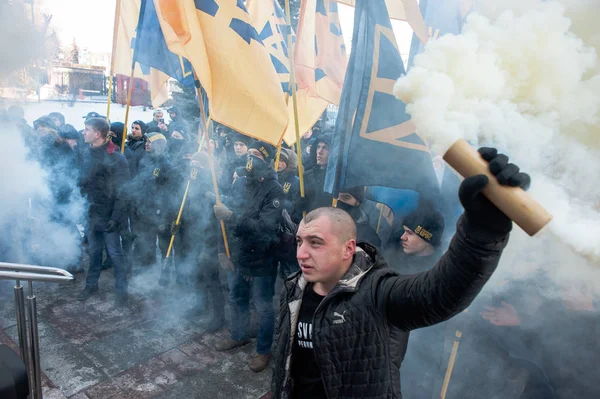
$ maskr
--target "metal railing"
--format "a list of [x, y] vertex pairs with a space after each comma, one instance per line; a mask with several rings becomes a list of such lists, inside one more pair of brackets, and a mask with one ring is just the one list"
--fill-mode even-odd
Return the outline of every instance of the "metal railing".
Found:
[[[60, 283], [74, 281], [74, 276], [63, 269], [48, 267], [0, 262], [0, 280], [17, 280], [14, 288], [17, 324], [17, 330], [19, 345], [20, 355], [26, 367], [32, 399], [42, 399], [41, 369], [39, 347], [39, 336], [37, 314], [37, 304], [33, 286], [33, 281]], [[20, 281], [27, 281], [29, 294], [26, 305], [23, 286]], [[27, 307], [27, 317], [25, 311]]]

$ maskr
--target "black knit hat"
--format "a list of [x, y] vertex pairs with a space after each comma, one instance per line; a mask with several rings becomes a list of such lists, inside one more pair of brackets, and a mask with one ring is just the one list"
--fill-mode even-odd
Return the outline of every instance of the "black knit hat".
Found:
[[131, 123], [133, 124], [131, 125], [135, 124], [139, 125], [142, 132], [142, 134], [148, 133], [147, 132], [147, 127], [146, 123], [140, 120], [137, 120]]
[[285, 162], [286, 165], [289, 165], [289, 159], [290, 155], [289, 155], [288, 151], [291, 152], [290, 150], [285, 150], [287, 149], [282, 148], [280, 154], [280, 161]]
[[360, 187], [355, 187], [347, 189], [340, 191], [347, 193], [351, 195], [360, 203], [362, 203], [364, 199], [364, 195], [365, 191], [364, 186], [358, 186]]
[[445, 225], [443, 216], [430, 204], [425, 202], [420, 204], [418, 208], [406, 217], [403, 224], [412, 230], [421, 238], [433, 246], [436, 246], [440, 244]]
[[113, 136], [111, 138], [112, 142], [116, 144], [121, 145], [124, 129], [124, 123], [120, 122], [112, 122], [110, 126], [110, 131], [113, 132]]
[[69, 124], [65, 124], [59, 128], [59, 136], [63, 138], [64, 139], [71, 139], [76, 140], [80, 139], [81, 135], [78, 132], [73, 126]]
[[237, 142], [241, 142], [245, 144], [248, 148], [251, 144], [253, 144], [255, 140], [253, 138], [249, 137], [235, 131], [231, 137], [231, 141], [234, 143]]
[[33, 122], [34, 127], [37, 131], [38, 128], [43, 126], [51, 128], [57, 130], [53, 120], [48, 116], [43, 116]]
[[266, 163], [269, 164], [270, 162], [274, 157], [276, 153], [276, 152], [275, 148], [271, 145], [262, 141], [257, 141], [249, 145], [249, 149], [256, 149], [262, 154], [264, 158]]

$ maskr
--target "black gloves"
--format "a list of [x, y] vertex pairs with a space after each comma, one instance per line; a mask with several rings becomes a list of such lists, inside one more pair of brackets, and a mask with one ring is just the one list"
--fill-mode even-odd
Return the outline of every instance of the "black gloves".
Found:
[[[464, 216], [470, 224], [475, 225], [500, 236], [508, 234], [512, 228], [512, 221], [483, 195], [482, 191], [489, 181], [487, 176], [483, 175], [477, 175], [468, 178], [463, 181], [459, 189], [459, 198], [465, 210]], [[500, 184], [513, 187], [520, 187], [527, 190], [531, 182], [530, 176], [520, 172], [517, 166], [509, 162], [508, 157], [502, 154], [499, 154], [495, 148], [482, 147], [478, 150], [484, 160], [489, 163], [489, 170], [496, 178]]]
[[119, 222], [115, 220], [109, 220], [107, 224], [107, 226], [105, 232], [110, 233], [112, 233], [118, 230], [119, 226]]
[[177, 220], [175, 220], [171, 223], [170, 232], [171, 230], [171, 235], [176, 235], [178, 232], [181, 225], [181, 223], [177, 223]]

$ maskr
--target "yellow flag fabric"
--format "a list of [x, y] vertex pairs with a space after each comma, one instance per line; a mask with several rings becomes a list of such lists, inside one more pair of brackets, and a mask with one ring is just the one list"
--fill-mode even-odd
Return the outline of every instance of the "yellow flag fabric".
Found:
[[[290, 33], [296, 39], [293, 31], [287, 23], [286, 15], [276, 0], [249, 0], [247, 4], [252, 23], [269, 52], [273, 64], [279, 76], [283, 94], [287, 101], [288, 105], [289, 124], [284, 135], [285, 142], [290, 145], [296, 142], [293, 102], [291, 98], [292, 92], [290, 85], [290, 61], [288, 49], [289, 37]], [[297, 106], [299, 131], [301, 135], [310, 129], [316, 122], [327, 106], [328, 102], [316, 96], [310, 97], [303, 91], [298, 91], [297, 96]]]
[[288, 115], [279, 77], [272, 63], [268, 52], [258, 33], [251, 23], [250, 17], [242, 1], [228, 0], [154, 0], [163, 33], [170, 51], [187, 58], [191, 63], [200, 81], [208, 96], [211, 118], [244, 134], [276, 145], [280, 142], [288, 122]]
[[290, 65], [288, 47], [288, 35], [293, 34], [292, 30], [287, 23], [284, 11], [276, 0], [248, 0], [246, 4], [251, 20], [270, 56], [273, 65], [279, 77], [284, 97], [291, 94], [289, 83], [290, 83]]
[[[325, 110], [329, 103], [339, 105], [340, 98], [348, 61], [337, 8], [337, 3], [332, 0], [306, 0], [302, 2], [295, 53], [296, 78], [298, 87], [297, 99], [299, 113], [298, 117], [301, 135], [314, 125]], [[290, 123], [283, 139], [289, 144], [295, 143], [296, 139], [294, 126]], [[292, 101], [287, 105], [292, 113]]]
[[331, 103], [339, 105], [340, 98], [348, 61], [345, 45], [341, 29], [336, 1], [330, 0], [307, 0], [302, 2], [298, 32], [297, 46], [295, 50], [296, 75], [299, 88], [308, 90], [309, 95], [321, 97]]
[[[133, 45], [135, 38], [141, 4], [141, 0], [121, 0], [118, 24], [118, 34], [116, 40], [116, 49], [114, 69], [114, 74], [130, 75], [133, 57]], [[169, 98], [168, 85], [169, 76], [160, 71], [150, 68], [150, 75], [144, 75], [139, 65], [136, 65], [134, 77], [143, 79], [148, 82], [151, 95], [151, 99], [153, 107], [158, 107], [165, 103]]]

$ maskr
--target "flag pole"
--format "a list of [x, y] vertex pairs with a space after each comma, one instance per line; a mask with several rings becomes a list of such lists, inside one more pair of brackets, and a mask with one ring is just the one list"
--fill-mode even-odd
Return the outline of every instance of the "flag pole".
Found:
[[[200, 83], [194, 69], [194, 77], [200, 108], [202, 122], [205, 127], [204, 132], [204, 140], [207, 144], [209, 140], [208, 131], [208, 123], [205, 112], [204, 108], [204, 104], [201, 91]], [[219, 205], [221, 204], [215, 169], [213, 152], [209, 147], [207, 152], [208, 152], [210, 163], [210, 168], [211, 172], [214, 191], [216, 198], [216, 204]], [[225, 252], [228, 258], [231, 258], [229, 248], [228, 240], [224, 222], [222, 219], [220, 222], [221, 230], [224, 242]]]
[[135, 67], [135, 63], [134, 61], [131, 71], [129, 79], [128, 88], [127, 101], [125, 118], [124, 125], [123, 135], [121, 145], [121, 153], [124, 153], [125, 144], [126, 140], [128, 123], [130, 107], [132, 94]]
[[135, 67], [137, 60], [137, 54], [141, 35], [140, 36], [140, 31], [144, 18], [146, 0], [142, 0], [139, 17], [138, 18], [138, 24], [136, 30], [136, 37], [134, 49], [130, 76], [129, 79], [127, 100], [126, 111], [122, 141], [121, 146], [121, 153], [124, 153], [125, 143], [127, 135], [127, 131], [129, 115], [132, 93], [134, 78]]
[[[184, 209], [191, 184], [191, 181], [195, 179], [196, 169], [192, 168], [187, 182], [182, 201], [180, 205], [178, 214], [175, 222], [175, 226], [171, 226], [171, 236], [168, 248], [165, 257], [163, 265], [163, 271], [159, 280], [159, 285], [164, 286], [168, 285], [169, 281], [169, 275], [166, 271], [168, 266], [168, 262], [180, 224], [182, 213]], [[202, 124], [198, 124], [198, 139], [199, 147], [197, 152], [201, 152], [204, 140], [204, 136], [201, 134], [202, 130]], [[210, 117], [206, 125], [206, 129], [210, 123]]]
[[384, 204], [382, 203], [379, 204], [380, 208], [380, 212], [379, 216], [378, 221], [376, 232], [378, 234], [379, 234], [381, 223], [382, 218], [383, 214]]
[[274, 169], [277, 173], [278, 171], [278, 166], [279, 164], [282, 147], [282, 143], [281, 140], [278, 146], [275, 160]]
[[112, 94], [113, 88], [113, 82], [114, 68], [116, 56], [116, 50], [118, 37], [120, 14], [121, 4], [121, 0], [117, 0], [116, 5], [114, 22], [113, 33], [113, 43], [111, 57], [111, 64], [109, 74], [109, 80], [108, 97], [106, 118], [108, 122], [110, 117], [111, 101]]
[[453, 370], [454, 364], [456, 359], [457, 353], [459, 346], [460, 340], [462, 336], [462, 332], [458, 329], [456, 332], [456, 337], [454, 341], [453, 346], [447, 368], [445, 377], [443, 383], [442, 390], [440, 396], [441, 399], [445, 399], [449, 385], [450, 380]]
[[290, 32], [288, 36], [288, 43], [290, 66], [290, 79], [292, 90], [292, 96], [294, 115], [294, 120], [296, 139], [296, 150], [298, 157], [298, 171], [300, 183], [300, 194], [303, 199], [305, 197], [304, 176], [303, 177], [304, 171], [302, 160], [302, 153], [300, 139], [298, 115], [297, 96], [296, 91], [295, 72], [294, 49], [291, 31], [291, 16], [289, 0], [285, 0], [285, 5], [287, 22], [290, 27]]

